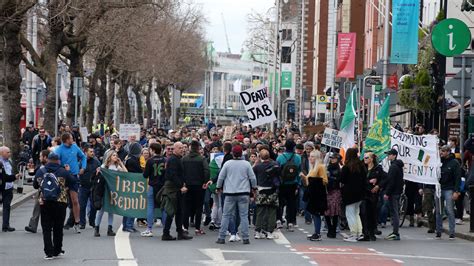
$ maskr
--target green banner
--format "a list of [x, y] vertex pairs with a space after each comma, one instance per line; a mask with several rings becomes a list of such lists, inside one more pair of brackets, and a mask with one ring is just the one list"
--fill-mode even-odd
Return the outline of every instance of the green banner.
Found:
[[[101, 168], [101, 172], [106, 182], [106, 186], [103, 205], [105, 211], [113, 213], [122, 216], [138, 218], [147, 218], [147, 206], [148, 180], [144, 178], [142, 174], [116, 171], [103, 168]], [[159, 217], [159, 209], [155, 209], [155, 217]]]
[[380, 163], [386, 156], [385, 151], [388, 151], [390, 148], [391, 139], [390, 128], [391, 128], [390, 121], [390, 95], [388, 95], [385, 100], [385, 101], [371, 127], [366, 138], [365, 143], [361, 156], [362, 158], [365, 151], [372, 151], [377, 157]]
[[292, 72], [288, 71], [282, 71], [281, 74], [281, 89], [291, 89], [292, 87]]

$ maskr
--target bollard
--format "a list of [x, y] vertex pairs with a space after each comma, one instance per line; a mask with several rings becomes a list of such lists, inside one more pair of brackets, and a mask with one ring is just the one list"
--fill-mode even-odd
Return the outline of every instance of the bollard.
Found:
[[22, 194], [23, 193], [24, 177], [25, 177], [26, 165], [24, 163], [20, 163], [19, 165], [19, 169], [20, 177], [17, 181], [17, 192], [18, 194]]
[[470, 185], [469, 188], [470, 207], [470, 232], [474, 232], [474, 185]]

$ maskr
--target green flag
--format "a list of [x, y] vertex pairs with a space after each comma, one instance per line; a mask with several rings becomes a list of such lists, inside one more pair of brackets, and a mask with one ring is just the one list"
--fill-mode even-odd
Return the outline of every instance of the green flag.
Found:
[[[148, 180], [144, 178], [142, 174], [138, 173], [134, 173], [115, 171], [103, 168], [101, 168], [101, 173], [106, 182], [103, 205], [104, 210], [118, 215], [137, 218], [147, 218], [147, 194], [149, 189]], [[159, 208], [155, 208], [155, 217], [160, 217]]]
[[377, 157], [379, 162], [383, 160], [387, 155], [383, 153], [389, 150], [391, 142], [390, 127], [391, 129], [390, 120], [390, 95], [388, 95], [384, 103], [378, 113], [376, 118], [373, 123], [370, 129], [366, 138], [364, 147], [362, 151], [361, 156], [367, 151], [372, 151]]

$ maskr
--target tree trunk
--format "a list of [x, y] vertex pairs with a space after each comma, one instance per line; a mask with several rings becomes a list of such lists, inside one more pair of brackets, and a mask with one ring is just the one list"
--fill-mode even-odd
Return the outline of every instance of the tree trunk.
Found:
[[[108, 124], [113, 120], [114, 114], [114, 106], [115, 86], [115, 82], [112, 78], [109, 83], [107, 94], [107, 101], [105, 118], [105, 122]], [[118, 122], [116, 121], [114, 121], [114, 122]]]
[[[82, 51], [84, 45], [85, 47], [85, 42], [81, 42], [76, 44], [68, 46], [70, 51], [68, 58], [70, 60], [70, 64], [68, 70], [70, 74], [70, 87], [68, 92], [67, 101], [66, 124], [70, 125], [75, 124], [79, 124], [79, 117], [81, 105], [81, 91], [78, 91], [78, 108], [77, 110], [78, 114], [75, 114], [75, 107], [74, 84], [74, 79], [77, 77], [82, 78], [84, 77], [83, 60], [83, 55]], [[76, 115], [78, 119], [76, 122], [74, 119]], [[84, 88], [84, 81], [83, 86]]]
[[98, 72], [98, 68], [96, 68], [96, 70], [92, 76], [89, 88], [88, 105], [87, 111], [86, 114], [86, 126], [88, 129], [92, 129], [95, 109], [95, 105], [96, 93], [98, 85], [98, 79], [99, 74]]
[[153, 110], [151, 102], [151, 95], [153, 91], [153, 85], [151, 80], [148, 84], [148, 87], [145, 94], [146, 113], [147, 122], [146, 124], [146, 128], [151, 128], [152, 124], [151, 118], [152, 120], [152, 114]]
[[121, 77], [121, 84], [119, 94], [120, 95], [121, 109], [120, 107], [121, 121], [124, 123], [129, 123], [131, 122], [131, 118], [130, 105], [128, 97], [128, 90], [130, 83], [131, 78], [129, 74], [127, 73], [123, 73]]
[[10, 148], [12, 153], [12, 157], [15, 167], [20, 150], [20, 121], [22, 114], [21, 108], [19, 108], [21, 98], [20, 87], [22, 79], [19, 67], [21, 59], [22, 48], [19, 39], [19, 35], [21, 28], [22, 19], [16, 18], [4, 18], [11, 16], [8, 11], [15, 12], [15, 9], [11, 10], [2, 11], [0, 15], [0, 21], [5, 22], [2, 28], [0, 28], [0, 91], [3, 101], [3, 139], [4, 145]]
[[143, 125], [144, 119], [143, 108], [143, 104], [140, 91], [141, 91], [142, 85], [138, 84], [136, 84], [133, 88], [132, 90], [134, 93], [136, 97], [137, 110], [136, 117], [136, 121], [139, 123], [137, 124]]

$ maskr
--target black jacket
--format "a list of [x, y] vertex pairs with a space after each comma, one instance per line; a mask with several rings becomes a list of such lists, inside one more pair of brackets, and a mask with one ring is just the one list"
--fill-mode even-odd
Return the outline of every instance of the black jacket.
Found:
[[322, 178], [311, 178], [311, 176], [308, 180], [309, 184], [305, 192], [304, 198], [307, 203], [306, 210], [310, 213], [314, 215], [321, 215], [328, 209], [327, 202], [327, 196], [326, 187], [324, 186]]
[[165, 177], [165, 181], [171, 181], [175, 186], [175, 187], [179, 189], [182, 188], [185, 182], [183, 168], [181, 160], [181, 158], [173, 154], [168, 158], [166, 165]]
[[281, 171], [279, 166], [277, 162], [273, 161], [265, 161], [258, 164], [253, 167], [253, 170], [256, 176], [257, 181], [257, 185], [261, 187], [266, 187], [277, 188], [279, 185], [280, 177], [280, 173]]
[[224, 164], [228, 161], [233, 159], [233, 157], [231, 153], [226, 153], [224, 156], [221, 167], [222, 168]]
[[160, 188], [164, 185], [166, 160], [165, 158], [161, 156], [155, 155], [147, 161], [145, 167], [144, 171], [143, 176], [148, 179], [148, 184], [156, 188]]
[[340, 163], [332, 164], [330, 163], [327, 168], [328, 179], [327, 190], [330, 191], [341, 188], [341, 168], [339, 164]]
[[387, 176], [387, 178], [383, 183], [383, 192], [384, 194], [389, 196], [394, 195], [398, 195], [402, 194], [403, 190], [404, 181], [403, 180], [404, 174], [403, 170], [404, 164], [401, 160], [397, 159], [391, 162]]
[[209, 166], [207, 160], [198, 153], [193, 151], [191, 151], [188, 155], [182, 158], [183, 172], [185, 178], [185, 182], [187, 186], [201, 186], [209, 181]]
[[441, 177], [439, 181], [442, 190], [452, 190], [456, 192], [460, 192], [461, 176], [461, 169], [459, 163], [455, 158], [453, 154], [450, 154], [448, 158], [442, 158], [441, 160], [442, 164], [441, 169]]
[[125, 167], [127, 168], [128, 172], [135, 173], [143, 173], [143, 171], [140, 165], [139, 158], [134, 156], [129, 155], [125, 162]]
[[87, 189], [91, 189], [92, 187], [92, 181], [96, 179], [96, 172], [97, 168], [101, 165], [98, 159], [94, 157], [92, 158], [88, 158], [87, 161], [87, 165], [83, 175], [80, 176], [80, 185], [85, 188]]
[[6, 175], [4, 167], [1, 161], [0, 164], [0, 191], [3, 191], [5, 188], [5, 184], [9, 182], [14, 182], [16, 179], [15, 175], [13, 174], [13, 170], [11, 175]]
[[[387, 174], [383, 169], [382, 165], [378, 164], [380, 165], [375, 166], [371, 169], [369, 170], [368, 168], [367, 181], [367, 189], [366, 193], [367, 199], [374, 200], [374, 201], [378, 199], [378, 193], [372, 193], [371, 190], [377, 185], [380, 187], [387, 178]], [[369, 180], [376, 179], [376, 183], [375, 184], [371, 184]]]
[[349, 205], [360, 201], [364, 199], [365, 195], [367, 179], [366, 180], [367, 173], [365, 167], [361, 166], [357, 171], [352, 172], [347, 166], [343, 166], [341, 172], [341, 183], [343, 184], [342, 191], [342, 196], [344, 205]]

